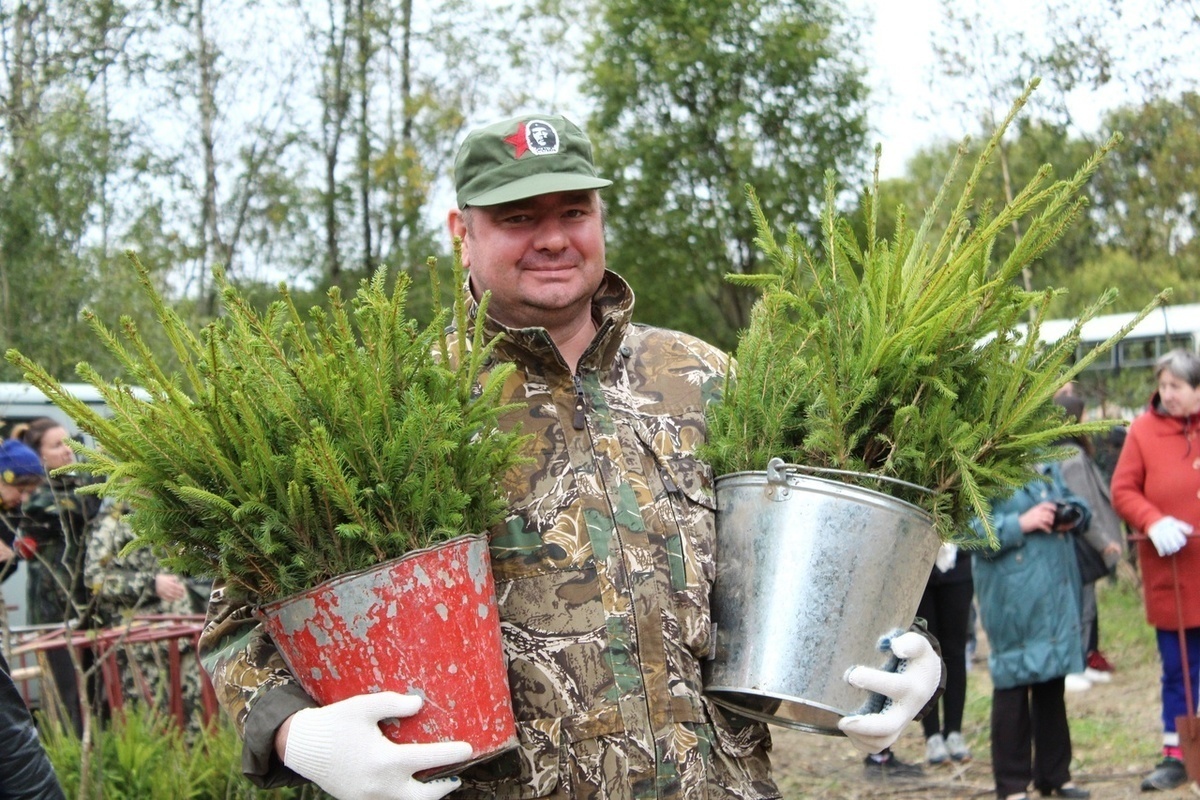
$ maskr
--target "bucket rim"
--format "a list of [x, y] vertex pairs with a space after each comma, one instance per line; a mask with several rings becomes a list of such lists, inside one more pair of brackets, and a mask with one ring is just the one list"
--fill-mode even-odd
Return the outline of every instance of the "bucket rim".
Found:
[[399, 562], [415, 559], [426, 554], [454, 547], [473, 544], [479, 541], [484, 542], [486, 554], [487, 535], [478, 533], [457, 535], [451, 538], [420, 548], [415, 548], [403, 554], [354, 571], [345, 573], [332, 577], [301, 591], [264, 603], [256, 604], [252, 612], [256, 618], [263, 619], [315, 593], [324, 591], [335, 586], [355, 580], [365, 575], [388, 569]]
[[828, 713], [839, 718], [846, 716], [847, 712], [827, 704], [786, 694], [760, 690], [752, 691], [745, 688], [706, 686], [704, 690], [709, 700], [725, 709], [757, 721], [801, 731], [823, 735], [846, 736], [836, 725], [828, 726], [793, 719], [773, 713], [760, 711], [737, 700], [741, 697], [751, 697], [778, 701]]
[[[716, 477], [714, 481], [714, 489], [718, 492], [723, 488], [722, 483], [727, 484], [738, 478], [759, 478], [764, 485], [786, 485], [790, 488], [801, 490], [812, 490], [814, 484], [826, 486], [885, 499], [888, 504], [894, 504], [900, 509], [918, 516], [929, 525], [933, 525], [934, 519], [932, 514], [913, 503], [885, 492], [834, 478], [800, 474], [791, 471], [768, 470], [748, 470], [726, 473]], [[848, 476], [852, 475], [874, 480], [891, 480], [874, 474], [845, 471], [834, 471], [839, 474]], [[900, 481], [901, 483], [932, 494], [933, 490]], [[788, 465], [779, 460], [780, 465], [785, 467], [798, 465]], [[777, 478], [778, 474], [784, 476], [782, 481]]]

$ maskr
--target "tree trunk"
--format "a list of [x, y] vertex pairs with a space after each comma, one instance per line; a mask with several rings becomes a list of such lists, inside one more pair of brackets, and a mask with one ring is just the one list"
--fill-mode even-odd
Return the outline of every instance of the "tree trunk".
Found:
[[200, 283], [203, 296], [203, 306], [209, 317], [217, 314], [217, 298], [213, 289], [208, 289], [208, 274], [213, 263], [225, 263], [226, 269], [230, 266], [227, 262], [228, 255], [220, 233], [217, 202], [218, 182], [216, 166], [214, 128], [216, 113], [215, 101], [216, 77], [214, 70], [214, 57], [207, 36], [205, 17], [205, 0], [196, 0], [195, 13], [195, 29], [199, 75], [198, 98], [202, 156], [204, 167], [204, 183], [202, 204], [201, 227], [202, 250]]
[[370, 209], [371, 176], [370, 172], [371, 158], [369, 130], [369, 64], [371, 56], [370, 29], [367, 18], [368, 7], [367, 0], [358, 0], [358, 24], [357, 72], [356, 79], [359, 103], [358, 138], [359, 193], [363, 253], [362, 258], [363, 275], [370, 275], [372, 268], [372, 223]]
[[395, 205], [397, 212], [393, 218], [392, 248], [399, 248], [405, 235], [411, 237], [415, 234], [420, 207], [420, 198], [415, 198], [410, 178], [415, 168], [416, 146], [413, 139], [414, 115], [414, 104], [412, 94], [412, 19], [413, 7], [412, 0], [403, 0], [401, 4], [401, 20], [400, 75], [399, 84], [401, 116], [399, 138], [399, 154], [402, 167], [396, 176]]
[[329, 14], [328, 43], [320, 48], [326, 55], [325, 67], [322, 71], [321, 99], [322, 109], [322, 152], [324, 163], [324, 177], [323, 204], [325, 255], [325, 275], [330, 284], [339, 285], [342, 268], [339, 238], [340, 229], [337, 210], [338, 168], [342, 138], [344, 134], [349, 102], [346, 89], [346, 59], [348, 32], [351, 15], [350, 0], [330, 0], [328, 7]]

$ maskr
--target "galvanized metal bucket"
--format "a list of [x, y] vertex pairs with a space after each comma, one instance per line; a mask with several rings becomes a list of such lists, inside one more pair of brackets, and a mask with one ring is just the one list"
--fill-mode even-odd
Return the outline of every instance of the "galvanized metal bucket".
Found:
[[455, 740], [470, 742], [475, 754], [469, 762], [420, 774], [421, 778], [450, 774], [518, 746], [518, 742], [502, 644], [498, 611], [486, 537], [462, 536], [433, 547], [414, 551], [368, 570], [332, 579], [306, 592], [266, 605], [257, 613], [302, 688], [322, 705], [366, 693], [388, 691], [420, 694], [425, 702], [418, 714], [381, 723], [384, 734], [397, 743], [424, 743]]
[[[714, 657], [704, 664], [705, 690], [714, 702], [745, 716], [776, 725], [838, 736], [837, 721], [844, 715], [872, 711], [868, 693], [844, 682], [844, 672], [853, 665], [885, 667], [892, 658], [885, 641], [910, 628], [940, 543], [929, 515], [914, 505], [875, 491], [837, 481], [800, 474], [808, 469], [773, 458], [766, 471], [734, 473], [717, 478], [717, 571], [711, 607], [716, 628]], [[831, 470], [812, 470], [843, 475], [850, 474]]]

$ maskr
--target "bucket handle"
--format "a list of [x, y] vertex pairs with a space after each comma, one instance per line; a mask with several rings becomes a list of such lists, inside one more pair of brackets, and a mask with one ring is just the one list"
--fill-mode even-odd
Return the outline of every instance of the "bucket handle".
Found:
[[936, 493], [932, 489], [914, 484], [894, 477], [844, 470], [786, 463], [782, 458], [776, 457], [769, 460], [766, 471], [768, 482], [782, 484], [787, 484], [787, 472], [800, 472], [835, 475], [883, 481], [903, 486], [914, 490], [932, 495]]

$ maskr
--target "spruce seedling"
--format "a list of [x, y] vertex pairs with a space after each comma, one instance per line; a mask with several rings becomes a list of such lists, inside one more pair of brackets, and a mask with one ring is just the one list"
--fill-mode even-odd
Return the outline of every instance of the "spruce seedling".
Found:
[[[119, 333], [89, 315], [91, 327], [124, 367], [131, 383], [106, 380], [84, 362], [76, 372], [101, 392], [113, 416], [107, 419], [77, 401], [44, 369], [13, 349], [6, 357], [96, 440], [96, 447], [77, 446], [84, 458], [72, 469], [104, 477], [92, 490], [130, 504], [137, 538], [130, 547], [153, 546], [169, 569], [184, 575], [217, 577], [263, 602], [285, 597], [324, 581], [466, 533], [482, 533], [503, 519], [506, 501], [500, 488], [504, 474], [520, 461], [525, 436], [499, 429], [501, 386], [514, 367], [489, 360], [496, 341], [452, 335], [447, 326], [466, 306], [464, 273], [456, 251], [454, 309], [441, 309], [424, 328], [405, 314], [409, 276], [400, 274], [389, 293], [383, 269], [364, 281], [349, 304], [337, 288], [329, 290], [329, 306], [301, 315], [285, 285], [267, 310], [260, 314], [217, 269], [213, 271], [227, 313], [195, 335], [167, 304], [134, 254], [128, 257], [181, 366], [170, 373], [160, 366], [131, 319], [121, 319]], [[480, 300], [480, 314], [486, 313], [487, 295]]]
[[[757, 229], [756, 242], [770, 267], [764, 274], [727, 276], [730, 281], [760, 290], [748, 327], [741, 333], [722, 401], [709, 407], [709, 438], [701, 453], [719, 474], [763, 469], [774, 456], [803, 466], [861, 473], [850, 482], [898, 496], [930, 512], [942, 540], [970, 543], [972, 517], [988, 518], [986, 502], [1036, 478], [1035, 464], [1055, 455], [1054, 443], [1071, 436], [1101, 431], [1113, 422], [1073, 423], [1052, 402], [1054, 394], [1127, 333], [1168, 295], [1165, 291], [1111, 339], [1075, 360], [1081, 327], [1116, 298], [1112, 289], [1087, 308], [1067, 335], [1050, 345], [1039, 342], [1039, 330], [1057, 289], [1027, 293], [1016, 277], [1048, 249], [1085, 205], [1082, 187], [1121, 138], [1116, 134], [1069, 178], [1053, 182], [1047, 165], [1011, 201], [992, 216], [970, 218], [977, 184], [1006, 130], [1035, 87], [1034, 80], [1018, 100], [979, 156], [940, 238], [931, 229], [962, 160], [964, 145], [919, 229], [908, 228], [902, 208], [897, 229], [889, 239], [876, 233], [877, 165], [873, 189], [866, 194], [867, 232], [862, 244], [835, 206], [836, 180], [827, 174], [819, 249], [808, 246], [793, 225], [779, 243], [751, 188], [746, 191]], [[1002, 262], [995, 258], [997, 240], [1010, 234], [1015, 220], [1025, 230]], [[881, 475], [929, 489], [921, 492], [868, 478]]]

